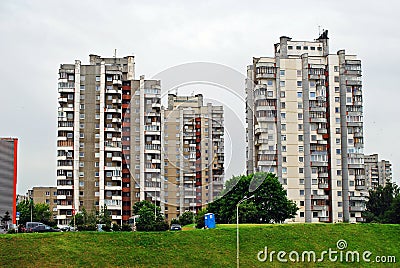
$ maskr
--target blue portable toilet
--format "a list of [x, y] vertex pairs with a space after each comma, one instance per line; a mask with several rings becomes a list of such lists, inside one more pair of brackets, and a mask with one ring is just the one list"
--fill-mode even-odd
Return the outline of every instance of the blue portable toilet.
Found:
[[208, 213], [204, 215], [205, 219], [204, 217], [205, 223], [205, 227], [208, 228], [214, 228], [216, 227], [215, 218], [214, 214], [212, 213]]

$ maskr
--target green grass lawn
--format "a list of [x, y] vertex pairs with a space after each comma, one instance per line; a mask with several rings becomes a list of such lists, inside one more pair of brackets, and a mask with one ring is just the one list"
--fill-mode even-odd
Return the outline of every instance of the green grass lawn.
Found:
[[[0, 235], [0, 267], [225, 267], [236, 267], [236, 225], [218, 225], [216, 229], [200, 230], [195, 230], [191, 227], [181, 231], [171, 232], [147, 233], [143, 232], [127, 233], [121, 232], [111, 233], [83, 232]], [[374, 262], [376, 255], [387, 256], [395, 256], [400, 263], [400, 225], [356, 224], [283, 224], [281, 225], [240, 225], [240, 261], [241, 267], [370, 267], [396, 267], [397, 264], [378, 264]], [[257, 258], [257, 253], [267, 246], [269, 252], [274, 251], [299, 252], [300, 256], [303, 251], [315, 251], [318, 259], [322, 251], [331, 249], [337, 250], [336, 242], [341, 239], [347, 241], [347, 248], [341, 251], [359, 251], [361, 255], [365, 250], [372, 252], [370, 264], [362, 261], [359, 263], [329, 262], [327, 254], [323, 263], [293, 262], [279, 263], [275, 253], [273, 261], [260, 262]]]

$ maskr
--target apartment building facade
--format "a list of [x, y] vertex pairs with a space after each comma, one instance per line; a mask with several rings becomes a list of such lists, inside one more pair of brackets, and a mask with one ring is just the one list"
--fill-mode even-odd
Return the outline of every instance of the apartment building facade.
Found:
[[210, 104], [203, 105], [203, 96], [200, 94], [192, 96], [180, 96], [168, 94], [168, 109], [162, 111], [164, 120], [163, 138], [163, 148], [164, 160], [161, 173], [164, 177], [164, 184], [163, 188], [164, 196], [164, 202], [163, 211], [168, 219], [176, 218], [182, 213], [186, 211], [191, 211], [196, 212], [208, 203], [213, 201], [222, 190], [223, 186], [224, 168], [224, 128], [223, 107]]
[[[122, 121], [123, 117], [122, 104], [123, 87], [129, 87], [131, 82], [134, 78], [134, 57], [130, 56], [123, 58], [102, 58], [96, 55], [90, 55], [90, 64], [84, 65], [77, 59], [74, 64], [61, 64], [59, 71], [58, 92], [59, 92], [57, 154], [57, 208], [58, 212], [57, 219], [59, 225], [65, 225], [70, 222], [73, 214], [85, 207], [89, 211], [100, 210], [106, 206], [112, 216], [112, 221], [122, 224], [122, 207], [123, 191], [122, 168], [123, 151], [122, 144]], [[125, 187], [124, 192], [130, 192], [129, 187]]]
[[363, 113], [361, 71], [361, 62], [356, 56], [347, 54], [342, 50], [330, 55], [327, 31], [325, 31], [314, 41], [296, 41], [284, 36], [274, 46], [276, 54], [272, 57], [253, 58], [253, 63], [247, 69], [246, 92], [247, 100], [246, 116], [247, 122], [247, 173], [261, 171], [276, 173], [287, 192], [288, 198], [294, 200], [300, 209], [294, 221], [299, 222], [363, 222], [361, 214], [365, 207], [367, 191], [364, 166]]
[[8, 211], [14, 225], [16, 222], [16, 204], [17, 196], [16, 192], [17, 182], [17, 172], [18, 138], [0, 138], [0, 200], [0, 216], [4, 216], [4, 214]]
[[49, 209], [52, 213], [53, 215], [53, 219], [56, 220], [58, 215], [57, 210], [57, 187], [53, 186], [48, 186], [46, 187], [33, 187], [32, 189], [28, 190], [28, 197], [32, 199], [34, 203], [35, 204], [42, 203], [40, 204], [45, 204], [49, 205]]
[[366, 182], [368, 189], [375, 189], [379, 186], [385, 187], [387, 181], [392, 181], [392, 167], [390, 162], [386, 160], [379, 160], [379, 154], [372, 154], [370, 155], [365, 155], [365, 170]]
[[[90, 55], [90, 64], [84, 65], [78, 60], [73, 64], [61, 64], [59, 71], [59, 92], [57, 154], [57, 219], [59, 225], [67, 225], [75, 213], [81, 211], [83, 207], [88, 211], [99, 210], [106, 207], [111, 214], [113, 222], [120, 224], [127, 223], [132, 214], [132, 207], [135, 202], [146, 200], [150, 201], [161, 207], [162, 212], [168, 215], [168, 180], [164, 175], [165, 169], [163, 133], [164, 115], [170, 116], [169, 112], [161, 107], [161, 85], [159, 80], [146, 80], [143, 76], [135, 80], [134, 69], [135, 65], [133, 56], [121, 58], [105, 58], [95, 55]], [[198, 187], [205, 185], [212, 178], [216, 185], [212, 184], [214, 195], [207, 199], [208, 192], [204, 191], [204, 197], [200, 195], [196, 207], [204, 200], [210, 200], [221, 187], [223, 172], [216, 166], [223, 167], [223, 128], [215, 126], [216, 131], [215, 136], [222, 135], [217, 143], [221, 150], [217, 153], [219, 164], [215, 162], [215, 168], [209, 168], [210, 175], [201, 172], [191, 175], [196, 181]], [[209, 106], [193, 108], [202, 122], [210, 124], [210, 131], [214, 128], [212, 118], [223, 124], [222, 107]], [[218, 141], [207, 134], [203, 135], [209, 139], [207, 145], [211, 150]], [[177, 217], [176, 213], [189, 207], [179, 203], [179, 209], [174, 211], [173, 217]], [[178, 155], [182, 152], [174, 148], [170, 153]], [[200, 117], [210, 114], [210, 120]], [[202, 139], [197, 144], [201, 146]]]

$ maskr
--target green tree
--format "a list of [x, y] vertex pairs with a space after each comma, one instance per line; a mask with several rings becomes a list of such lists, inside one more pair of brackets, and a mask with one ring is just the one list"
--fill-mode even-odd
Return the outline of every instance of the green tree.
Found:
[[11, 217], [10, 216], [9, 211], [6, 211], [4, 215], [5, 216], [0, 217], [1, 219], [1, 224], [6, 228], [9, 221], [11, 221]]
[[370, 190], [366, 206], [366, 210], [363, 215], [367, 222], [392, 223], [400, 223], [400, 221], [396, 222], [396, 216], [395, 214], [397, 209], [399, 196], [399, 188], [396, 184], [389, 181], [386, 181], [385, 187], [379, 186], [374, 190]]
[[18, 203], [17, 206], [17, 211], [20, 212], [20, 218], [19, 223], [22, 224], [26, 224], [26, 222], [30, 222], [31, 220], [31, 209], [32, 211], [32, 221], [37, 222], [41, 222], [48, 225], [53, 226], [57, 223], [52, 219], [52, 213], [50, 210], [49, 205], [40, 203], [36, 204], [34, 204], [32, 200], [25, 200], [23, 201]]
[[144, 200], [136, 203], [133, 207], [133, 213], [140, 216], [136, 223], [136, 227], [138, 231], [163, 231], [168, 230], [168, 224], [165, 220], [163, 215], [161, 214], [161, 210], [157, 205], [157, 207], [152, 203], [148, 201]]
[[200, 229], [205, 227], [205, 224], [204, 217], [207, 212], [207, 209], [202, 209], [198, 211], [196, 215], [195, 220], [196, 228]]
[[222, 197], [213, 202], [208, 205], [208, 212], [214, 213], [219, 223], [232, 223], [236, 222], [236, 206], [244, 197], [254, 195], [254, 197], [243, 202], [240, 206], [239, 213], [240, 221], [247, 223], [280, 223], [295, 216], [298, 209], [295, 203], [287, 198], [286, 192], [274, 174], [270, 173], [269, 174], [260, 172], [246, 176], [234, 177], [225, 184], [228, 185], [231, 189], [224, 192]]
[[183, 214], [179, 216], [178, 220], [179, 224], [183, 226], [186, 225], [194, 223], [194, 218], [195, 214], [191, 211], [187, 211], [183, 213]]

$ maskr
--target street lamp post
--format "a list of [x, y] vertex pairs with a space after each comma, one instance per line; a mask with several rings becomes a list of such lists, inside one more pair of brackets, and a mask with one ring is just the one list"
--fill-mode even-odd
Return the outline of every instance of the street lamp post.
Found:
[[237, 238], [237, 268], [239, 268], [239, 207], [241, 203], [245, 201], [254, 197], [254, 195], [253, 195], [249, 197], [246, 196], [237, 203], [236, 208], [236, 220]]

